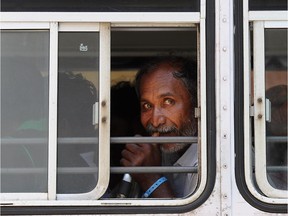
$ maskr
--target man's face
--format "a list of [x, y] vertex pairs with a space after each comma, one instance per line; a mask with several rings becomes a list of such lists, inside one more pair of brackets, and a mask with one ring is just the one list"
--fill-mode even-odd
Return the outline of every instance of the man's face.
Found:
[[[162, 65], [158, 69], [143, 76], [140, 85], [141, 120], [141, 123], [152, 136], [190, 136], [194, 135], [191, 112], [192, 106], [190, 95], [183, 83], [178, 79], [174, 78], [172, 72], [176, 70], [167, 65]], [[161, 148], [163, 152], [170, 153], [176, 152], [182, 150], [186, 146], [182, 144], [168, 143], [166, 144], [162, 144]]]

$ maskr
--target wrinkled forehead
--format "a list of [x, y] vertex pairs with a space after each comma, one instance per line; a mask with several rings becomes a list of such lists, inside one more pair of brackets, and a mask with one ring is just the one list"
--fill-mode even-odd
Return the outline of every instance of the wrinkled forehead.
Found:
[[143, 76], [140, 83], [140, 89], [147, 85], [148, 84], [155, 84], [155, 89], [159, 83], [164, 84], [163, 81], [170, 85], [170, 83], [177, 79], [173, 76], [174, 69], [168, 65], [163, 65], [154, 68], [145, 74]]
[[175, 95], [184, 96], [186, 93], [188, 97], [189, 96], [190, 96], [185, 86], [181, 80], [174, 77], [173, 72], [174, 72], [174, 68], [170, 67], [159, 67], [159, 68], [149, 73], [144, 75], [140, 83], [140, 98], [145, 98], [152, 95], [155, 96], [171, 95]]
[[171, 73], [176, 71], [180, 69], [180, 67], [176, 65], [169, 62], [162, 62], [158, 64], [151, 68], [149, 72], [147, 73], [153, 73], [159, 71], [165, 71], [167, 73]]

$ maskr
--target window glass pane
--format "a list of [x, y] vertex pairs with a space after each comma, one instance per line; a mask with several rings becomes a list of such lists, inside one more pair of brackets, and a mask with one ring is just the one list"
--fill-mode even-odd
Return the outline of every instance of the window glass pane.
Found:
[[48, 74], [49, 52], [49, 31], [27, 31], [3, 30], [1, 33], [1, 192], [47, 192], [47, 178], [48, 126]]
[[267, 0], [250, 0], [249, 3], [249, 10], [287, 10], [287, 1], [285, 0], [273, 0], [275, 1]]
[[287, 29], [265, 29], [265, 64], [266, 84], [265, 82], [266, 90], [266, 97], [271, 101], [271, 109], [266, 104], [266, 109], [271, 110], [271, 122], [266, 122], [267, 150], [267, 164], [268, 180], [272, 186], [278, 189], [287, 189], [287, 98]]
[[112, 76], [112, 84], [120, 80], [132, 81], [133, 78], [139, 67], [154, 58], [161, 56], [175, 55], [178, 56], [185, 56], [190, 58], [197, 59], [197, 41], [196, 28], [139, 28], [129, 29], [113, 28], [111, 35], [111, 52], [112, 58], [111, 62]]
[[96, 102], [98, 98], [99, 56], [99, 33], [85, 32], [86, 33], [70, 32], [61, 32], [59, 35], [59, 60], [58, 83], [58, 160], [57, 193], [82, 193], [90, 191], [96, 186], [97, 179], [98, 155], [98, 134], [97, 125], [93, 120], [93, 106]]
[[199, 0], [176, 0], [178, 1], [170, 0], [147, 0], [143, 1], [135, 0], [124, 0], [126, 1], [112, 0], [99, 1], [91, 0], [81, 1], [81, 5], [78, 0], [70, 0], [68, 4], [66, 0], [51, 0], [42, 2], [31, 0], [1, 0], [1, 11], [45, 11], [82, 12], [191, 12], [200, 11], [199, 6]]
[[[271, 101], [271, 122], [266, 122], [267, 150], [267, 164], [268, 180], [273, 187], [280, 189], [287, 189], [287, 29], [265, 29], [265, 61], [266, 83], [265, 82], [266, 90], [266, 97]], [[266, 104], [266, 109], [270, 109]]]

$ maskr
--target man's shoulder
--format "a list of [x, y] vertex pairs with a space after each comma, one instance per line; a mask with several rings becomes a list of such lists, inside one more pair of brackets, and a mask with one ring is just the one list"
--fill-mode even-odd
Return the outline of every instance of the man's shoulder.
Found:
[[197, 165], [198, 161], [198, 154], [197, 150], [198, 148], [198, 144], [196, 143], [192, 143], [190, 146], [182, 156], [176, 161], [175, 165], [186, 166], [193, 166]]

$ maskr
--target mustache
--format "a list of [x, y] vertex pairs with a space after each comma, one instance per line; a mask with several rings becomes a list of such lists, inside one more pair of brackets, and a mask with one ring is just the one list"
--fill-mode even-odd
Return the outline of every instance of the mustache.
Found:
[[174, 125], [169, 126], [163, 125], [156, 127], [154, 127], [150, 122], [145, 128], [149, 135], [153, 135], [155, 133], [164, 134], [173, 133], [177, 136], [193, 136], [197, 135], [197, 127], [193, 125], [190, 121], [187, 121], [183, 127], [179, 129]]
[[150, 123], [145, 127], [147, 128], [145, 128], [147, 132], [151, 135], [155, 133], [165, 134], [170, 133], [176, 133], [178, 136], [180, 133], [177, 127], [173, 125], [171, 126], [166, 126], [162, 125], [164, 126], [155, 127]]

